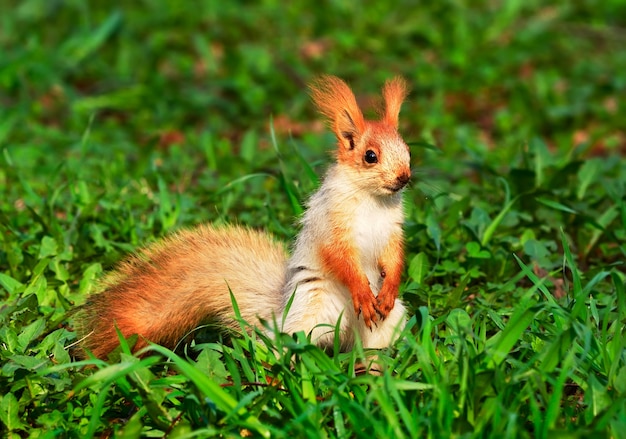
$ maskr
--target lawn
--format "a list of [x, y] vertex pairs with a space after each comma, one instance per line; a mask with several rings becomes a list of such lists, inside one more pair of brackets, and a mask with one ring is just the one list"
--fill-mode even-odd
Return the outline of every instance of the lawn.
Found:
[[[626, 438], [626, 5], [622, 0], [555, 2], [384, 1], [307, 3], [144, 0], [119, 6], [103, 1], [4, 0], [0, 22], [0, 431], [6, 437], [383, 437], [601, 437]], [[98, 287], [98, 280], [129, 252], [183, 227], [204, 223], [236, 223], [264, 229], [288, 243], [298, 232], [297, 218], [330, 161], [334, 140], [310, 102], [306, 85], [319, 74], [334, 74], [346, 80], [364, 104], [376, 98], [386, 78], [404, 75], [412, 90], [400, 113], [400, 131], [412, 149], [413, 179], [405, 194], [406, 267], [400, 292], [412, 316], [399, 342], [377, 354], [385, 367], [380, 375], [355, 373], [355, 366], [368, 352], [323, 352], [299, 334], [269, 339], [260, 331], [244, 331], [224, 341], [218, 335], [173, 353], [157, 345], [142, 359], [131, 355], [126, 345], [107, 361], [76, 359], [76, 310]]]

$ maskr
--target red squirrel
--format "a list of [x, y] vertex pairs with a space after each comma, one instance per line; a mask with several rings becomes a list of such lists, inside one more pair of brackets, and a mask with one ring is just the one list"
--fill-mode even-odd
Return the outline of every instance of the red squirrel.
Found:
[[365, 348], [382, 348], [390, 345], [404, 325], [407, 311], [397, 296], [403, 268], [403, 221], [402, 190], [410, 180], [410, 151], [398, 132], [398, 114], [408, 90], [405, 81], [399, 77], [386, 82], [382, 91], [384, 101], [380, 121], [365, 120], [352, 92], [346, 83], [334, 76], [323, 76], [310, 86], [312, 99], [337, 137], [336, 162], [329, 169], [320, 187], [311, 197], [301, 221], [302, 228], [289, 255], [271, 235], [241, 227], [204, 225], [176, 233], [133, 254], [103, 280], [103, 291], [88, 298], [82, 313], [83, 349], [100, 358], [106, 357], [119, 343], [116, 326], [123, 336], [139, 335], [134, 351], [152, 342], [172, 348], [187, 334], [204, 323], [214, 322], [225, 327], [237, 328], [230, 293], [234, 295], [242, 317], [251, 324], [261, 319], [278, 322], [280, 331], [288, 333], [303, 331], [319, 346], [332, 346], [337, 322], [342, 349], [350, 349], [358, 336]]

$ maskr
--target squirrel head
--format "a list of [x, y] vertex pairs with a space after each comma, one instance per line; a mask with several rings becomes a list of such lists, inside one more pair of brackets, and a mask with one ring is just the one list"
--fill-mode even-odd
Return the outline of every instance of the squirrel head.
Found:
[[338, 141], [336, 153], [337, 162], [350, 172], [351, 176], [357, 185], [378, 195], [391, 195], [400, 191], [410, 181], [410, 150], [398, 132], [398, 116], [402, 103], [408, 92], [406, 82], [399, 77], [386, 81], [382, 91], [384, 105], [380, 112], [380, 120], [370, 121], [365, 119], [353, 93], [347, 84], [336, 76], [324, 75], [310, 85], [312, 98], [318, 109], [327, 119]]

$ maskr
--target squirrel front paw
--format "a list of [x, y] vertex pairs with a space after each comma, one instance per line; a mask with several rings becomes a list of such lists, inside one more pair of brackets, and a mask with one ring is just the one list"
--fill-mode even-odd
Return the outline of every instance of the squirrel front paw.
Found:
[[379, 308], [376, 298], [370, 290], [369, 294], [353, 295], [354, 309], [357, 317], [362, 313], [365, 325], [370, 329], [372, 329], [372, 323], [376, 324], [380, 316], [382, 316], [382, 312]]
[[397, 296], [397, 291], [386, 289], [383, 287], [379, 294], [377, 298], [377, 309], [382, 319], [386, 318], [394, 307]]

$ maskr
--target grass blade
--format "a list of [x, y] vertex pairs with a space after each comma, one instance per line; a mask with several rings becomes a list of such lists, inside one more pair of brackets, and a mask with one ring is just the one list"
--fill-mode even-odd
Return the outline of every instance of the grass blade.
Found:
[[241, 417], [245, 424], [250, 428], [257, 432], [263, 437], [270, 437], [270, 430], [261, 423], [258, 418], [252, 415], [243, 407], [239, 407], [237, 401], [220, 386], [214, 382], [186, 360], [183, 359], [169, 350], [159, 345], [152, 345], [144, 349], [143, 352], [155, 351], [165, 356], [176, 365], [177, 369], [192, 381], [199, 391], [211, 399], [219, 409], [229, 414], [234, 412]]

